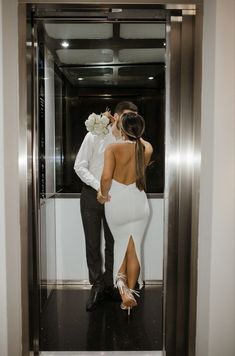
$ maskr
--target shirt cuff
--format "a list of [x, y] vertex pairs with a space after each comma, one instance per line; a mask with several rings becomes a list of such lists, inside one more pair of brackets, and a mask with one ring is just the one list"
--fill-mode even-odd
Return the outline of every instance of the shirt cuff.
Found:
[[98, 191], [100, 187], [100, 182], [99, 181], [95, 181], [93, 185], [93, 188]]

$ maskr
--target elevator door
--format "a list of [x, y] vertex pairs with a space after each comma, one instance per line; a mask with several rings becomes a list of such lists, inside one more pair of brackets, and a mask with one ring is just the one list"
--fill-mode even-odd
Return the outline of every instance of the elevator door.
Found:
[[[191, 233], [192, 215], [192, 178], [194, 173], [195, 127], [195, 116], [193, 111], [194, 87], [195, 11], [184, 12], [180, 10], [150, 9], [89, 9], [73, 6], [69, 9], [52, 7], [48, 8], [39, 7], [31, 13], [33, 17], [32, 65], [35, 85], [33, 94], [35, 109], [33, 117], [34, 135], [34, 190], [37, 203], [35, 237], [37, 241], [34, 245], [34, 287], [40, 291], [34, 302], [34, 330], [31, 336], [35, 351], [117, 351], [166, 350], [170, 354], [178, 355], [175, 351], [178, 335], [184, 340], [179, 349], [182, 355], [187, 354], [187, 332], [185, 328], [176, 331], [177, 325], [189, 325], [188, 307], [190, 288]], [[82, 140], [86, 133], [84, 122], [91, 112], [101, 113], [107, 106], [113, 111], [116, 104], [124, 100], [131, 100], [137, 105], [146, 122], [145, 138], [152, 143], [154, 150], [153, 162], [147, 172], [147, 193], [151, 209], [151, 218], [145, 237], [143, 250], [145, 289], [138, 310], [131, 320], [118, 319], [118, 313], [113, 321], [113, 312], [121, 313], [116, 304], [105, 304], [99, 312], [88, 315], [82, 308], [89, 290], [88, 275], [86, 264], [84, 238], [79, 209], [80, 194], [82, 183], [73, 171], [73, 164]], [[80, 330], [74, 341], [68, 342], [76, 329]], [[116, 330], [123, 327], [126, 332], [126, 339]], [[178, 290], [177, 281], [180, 285], [184, 290]], [[135, 333], [142, 334], [142, 338], [136, 337]], [[145, 325], [142, 330], [136, 325]]]

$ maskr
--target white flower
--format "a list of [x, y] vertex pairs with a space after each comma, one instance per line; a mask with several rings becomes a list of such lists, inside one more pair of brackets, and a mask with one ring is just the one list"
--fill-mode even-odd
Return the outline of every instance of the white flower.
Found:
[[101, 115], [100, 121], [101, 121], [103, 125], [107, 126], [109, 123], [109, 118], [108, 120], [107, 116], [103, 115], [102, 117]]
[[96, 121], [96, 116], [98, 116], [94, 113], [91, 114], [91, 116], [90, 114], [88, 118], [85, 122], [86, 126], [90, 126], [94, 125]]
[[104, 115], [98, 115], [94, 113], [92, 113], [85, 122], [86, 129], [94, 135], [105, 135], [108, 133], [108, 129], [107, 127], [109, 123], [109, 119]]
[[105, 135], [108, 134], [109, 131], [108, 128], [104, 128], [103, 131], [104, 136]]

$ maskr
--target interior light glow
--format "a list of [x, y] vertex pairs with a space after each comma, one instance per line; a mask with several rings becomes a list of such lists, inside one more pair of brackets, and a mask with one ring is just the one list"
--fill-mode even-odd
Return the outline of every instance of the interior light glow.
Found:
[[151, 76], [147, 78], [150, 80], [153, 80], [154, 78], [155, 77]]
[[61, 44], [62, 47], [64, 48], [68, 48], [69, 46], [69, 42], [67, 41], [63, 41]]
[[[26, 44], [26, 45], [30, 47], [31, 45], [32, 47], [32, 42], [31, 41], [27, 41]], [[38, 46], [37, 42], [34, 42], [34, 47], [37, 47]]]
[[77, 79], [80, 81], [84, 80], [84, 78], [80, 77]]
[[200, 165], [201, 159], [200, 153], [192, 151], [193, 150], [187, 150], [184, 152], [180, 152], [178, 151], [169, 155], [168, 159], [170, 164], [171, 163], [172, 163], [176, 165], [182, 165], [193, 166]]

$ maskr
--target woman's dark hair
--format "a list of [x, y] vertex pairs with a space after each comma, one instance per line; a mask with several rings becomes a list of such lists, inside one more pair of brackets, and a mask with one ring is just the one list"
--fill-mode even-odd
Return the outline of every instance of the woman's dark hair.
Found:
[[121, 121], [121, 129], [126, 136], [132, 141], [136, 141], [135, 153], [136, 173], [136, 185], [139, 190], [143, 190], [146, 188], [145, 175], [145, 167], [144, 146], [140, 139], [144, 132], [145, 126], [145, 120], [138, 114], [131, 112], [123, 114]]

